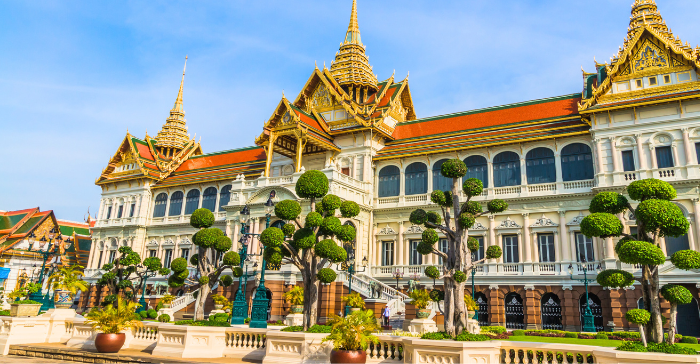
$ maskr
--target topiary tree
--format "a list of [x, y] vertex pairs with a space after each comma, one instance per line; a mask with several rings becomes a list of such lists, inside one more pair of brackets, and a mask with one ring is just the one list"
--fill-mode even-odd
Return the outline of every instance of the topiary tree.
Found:
[[628, 322], [633, 323], [638, 325], [641, 339], [644, 346], [646, 347], [647, 343], [645, 331], [645, 327], [651, 318], [651, 314], [647, 310], [641, 309], [631, 309], [633, 310], [628, 310], [625, 316]]
[[[170, 274], [170, 269], [162, 267], [161, 259], [155, 257], [145, 258], [142, 263], [140, 255], [127, 246], [123, 246], [118, 249], [119, 255], [110, 263], [104, 264], [101, 270], [106, 271], [97, 282], [98, 285], [106, 285], [113, 296], [122, 295], [134, 301], [138, 300], [138, 295], [134, 294], [138, 289], [143, 287], [144, 278], [156, 276], [156, 274], [165, 275]], [[137, 285], [135, 288], [133, 280], [137, 280]], [[116, 304], [116, 300], [110, 303]]]
[[[465, 180], [461, 186], [467, 201], [460, 205], [459, 198], [459, 180], [466, 174], [467, 168], [463, 161], [457, 159], [445, 161], [441, 168], [441, 173], [444, 177], [452, 178], [452, 191], [442, 191], [436, 190], [431, 193], [431, 201], [439, 206], [442, 214], [421, 209], [414, 210], [411, 214], [409, 220], [416, 225], [424, 225], [426, 229], [422, 235], [422, 239], [417, 248], [418, 252], [424, 255], [433, 254], [440, 256], [443, 263], [437, 273], [431, 269], [432, 278], [442, 275], [444, 287], [444, 304], [445, 330], [450, 336], [455, 336], [465, 329], [467, 324], [467, 310], [464, 299], [464, 283], [469, 272], [486, 259], [495, 259], [501, 257], [502, 251], [499, 246], [491, 246], [487, 249], [485, 258], [477, 261], [472, 261], [472, 253], [479, 249], [478, 241], [468, 237], [468, 231], [474, 224], [477, 218], [483, 215], [504, 212], [509, 205], [503, 200], [492, 200], [487, 205], [487, 210], [483, 211], [482, 204], [471, 199], [482, 194], [483, 185], [480, 180], [473, 178]], [[438, 231], [442, 232], [448, 240], [448, 251], [444, 252], [434, 247], [435, 243], [439, 240]]]
[[[236, 277], [239, 270], [233, 269], [240, 264], [240, 257], [238, 253], [230, 250], [232, 246], [232, 242], [230, 238], [224, 235], [223, 231], [217, 228], [212, 228], [215, 219], [213, 213], [204, 207], [193, 211], [190, 220], [190, 225], [199, 229], [192, 237], [192, 241], [198, 248], [197, 254], [193, 255], [190, 260], [191, 264], [197, 267], [197, 280], [200, 285], [199, 292], [195, 306], [194, 320], [204, 320], [204, 307], [213, 286], [217, 284], [224, 270], [231, 269]], [[178, 269], [184, 268], [169, 277], [168, 282], [171, 287], [178, 287], [183, 285], [189, 274], [186, 263], [183, 258], [179, 258], [172, 262], [177, 262]], [[222, 259], [217, 259], [218, 254], [223, 254]]]
[[[622, 237], [615, 247], [619, 260], [624, 263], [642, 265], [641, 283], [645, 308], [649, 309], [651, 321], [646, 327], [649, 340], [660, 344], [663, 340], [663, 326], [659, 300], [659, 274], [658, 267], [666, 262], [666, 257], [660, 246], [660, 239], [664, 237], [678, 237], [687, 233], [689, 224], [680, 208], [670, 201], [676, 198], [676, 191], [669, 183], [656, 179], [646, 179], [633, 182], [627, 187], [627, 192], [632, 200], [640, 201], [634, 209], [626, 197], [616, 192], [600, 192], [591, 201], [589, 207], [591, 214], [585, 217], [580, 224], [582, 233], [589, 237]], [[617, 288], [631, 285], [633, 281], [631, 274], [618, 270], [610, 270], [598, 276], [598, 283], [606, 287]], [[692, 250], [683, 250], [673, 254], [671, 261], [677, 268], [687, 270], [700, 268], [700, 253]], [[637, 232], [636, 237], [623, 232], [623, 223], [616, 215], [629, 212], [635, 215], [637, 224]]]
[[302, 209], [300, 203], [294, 200], [284, 200], [275, 205], [275, 214], [278, 218], [287, 222], [282, 229], [271, 227], [264, 230], [260, 236], [260, 241], [265, 247], [264, 254], [267, 261], [274, 264], [281, 263], [290, 263], [295, 265], [302, 274], [304, 291], [303, 310], [304, 317], [303, 326], [305, 331], [317, 322], [317, 312], [319, 283], [330, 283], [336, 280], [336, 273], [329, 266], [333, 263], [339, 263], [347, 260], [347, 253], [337, 242], [350, 242], [355, 240], [356, 232], [354, 227], [342, 224], [337, 215], [338, 209], [342, 218], [352, 218], [360, 213], [359, 205], [351, 201], [343, 201], [337, 196], [328, 194], [329, 184], [327, 177], [321, 171], [311, 170], [301, 175], [296, 184], [296, 194], [303, 199], [309, 199], [310, 211], [302, 221], [301, 215]]
[[677, 329], [677, 306], [692, 303], [693, 295], [686, 287], [679, 285], [666, 284], [660, 289], [661, 294], [671, 305], [668, 338], [667, 344], [671, 345], [675, 344], [675, 337]]

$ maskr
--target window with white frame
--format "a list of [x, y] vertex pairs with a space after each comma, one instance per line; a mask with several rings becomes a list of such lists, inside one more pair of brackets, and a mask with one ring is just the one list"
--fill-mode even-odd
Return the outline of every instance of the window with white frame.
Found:
[[130, 206], [129, 218], [130, 217], [134, 217], [135, 212], [135, 208], [136, 204], [134, 203], [133, 202]]
[[519, 263], [519, 250], [518, 235], [505, 235], [502, 237], [503, 241], [503, 259], [504, 263]]
[[422, 261], [423, 255], [419, 253], [417, 249], [418, 245], [421, 241], [419, 240], [411, 240], [410, 243], [410, 249], [409, 264], [412, 265], [422, 265]]
[[541, 262], [555, 262], [555, 254], [554, 235], [550, 233], [546, 233], [542, 234], [538, 234], [539, 258]]
[[189, 258], [190, 250], [189, 248], [182, 248], [181, 251], [180, 257], [181, 257], [187, 261], [188, 262], [189, 262]]
[[383, 241], [382, 244], [382, 265], [385, 266], [389, 266], [394, 265], [394, 242], [392, 241]]
[[655, 148], [656, 159], [658, 168], [669, 168], [674, 167], [673, 155], [672, 154], [671, 146], [660, 146]]
[[471, 254], [473, 254], [473, 260], [476, 261], [480, 260], [484, 258], [484, 237], [482, 236], [472, 236], [469, 238], [473, 238], [477, 240], [479, 244], [479, 249]]
[[[446, 254], [448, 254], [449, 250], [449, 241], [446, 239], [440, 239], [438, 248], [439, 248], [440, 251]], [[439, 264], [443, 265], [443, 257], [439, 257]]]
[[621, 153], [623, 168], [624, 171], [627, 172], [636, 171], [635, 165], [634, 154], [633, 150], [622, 150]]
[[592, 237], [588, 237], [578, 231], [575, 235], [576, 245], [576, 254], [578, 262], [591, 262], [595, 261], [594, 246]]
[[115, 259], [116, 251], [112, 250], [109, 253], [108, 263], [113, 263], [114, 259]]
[[173, 249], [168, 249], [166, 250], [165, 250], [163, 266], [166, 268], [170, 268], [170, 264], [172, 260]]
[[156, 249], [152, 249], [150, 250], [149, 251], [149, 257], [156, 257], [157, 255], [157, 251]]

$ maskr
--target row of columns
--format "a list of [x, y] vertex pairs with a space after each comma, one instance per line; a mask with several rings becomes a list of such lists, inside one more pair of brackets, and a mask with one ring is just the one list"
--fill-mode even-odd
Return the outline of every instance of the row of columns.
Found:
[[121, 218], [129, 217], [131, 205], [136, 204], [134, 212], [134, 217], [139, 217], [142, 213], [142, 208], [144, 200], [144, 194], [135, 195], [124, 197], [116, 197], [101, 200], [96, 219], [98, 220], [103, 219], [107, 219], [107, 215], [110, 205], [112, 208], [110, 219], [117, 218], [118, 208], [120, 206], [119, 202], [122, 198], [124, 201], [122, 214]]

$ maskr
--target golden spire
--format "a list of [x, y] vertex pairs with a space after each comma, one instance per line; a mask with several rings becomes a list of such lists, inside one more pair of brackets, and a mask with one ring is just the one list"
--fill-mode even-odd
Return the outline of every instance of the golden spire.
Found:
[[655, 0], [635, 0], [631, 11], [630, 24], [628, 32], [628, 37], [631, 41], [638, 30], [648, 26], [662, 32], [670, 32], [659, 12]]
[[354, 93], [355, 99], [360, 100], [360, 93], [365, 92], [362, 98], [366, 99], [370, 93], [376, 92], [378, 81], [373, 73], [367, 57], [365, 53], [365, 46], [362, 44], [358, 22], [356, 0], [353, 0], [350, 22], [344, 40], [340, 45], [340, 48], [330, 69], [332, 76], [350, 93]]
[[167, 157], [171, 157], [182, 149], [189, 141], [189, 137], [187, 131], [186, 121], [184, 117], [185, 113], [183, 107], [183, 89], [187, 58], [186, 55], [185, 65], [179, 90], [174, 106], [162, 129], [158, 133], [156, 137], [156, 146], [161, 154]]

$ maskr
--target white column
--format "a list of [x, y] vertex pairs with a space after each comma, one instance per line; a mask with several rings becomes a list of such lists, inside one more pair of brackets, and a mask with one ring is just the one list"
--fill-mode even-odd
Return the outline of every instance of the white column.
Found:
[[648, 169], [644, 152], [642, 138], [642, 134], [635, 134], [635, 136], [637, 144], [637, 153], [639, 161], [639, 169], [642, 170]]
[[556, 181], [558, 183], [563, 182], [562, 170], [561, 165], [562, 167], [561, 158], [561, 153], [556, 151], [555, 156], [555, 161]]
[[[489, 230], [488, 232], [489, 236], [487, 244], [487, 246], [498, 245], [495, 232], [495, 216], [491, 215], [489, 215]], [[502, 258], [499, 258], [498, 261], [501, 261]], [[493, 260], [490, 261], [493, 262]]]
[[520, 158], [521, 181], [521, 185], [527, 185], [526, 164], [526, 162], [525, 155], [521, 155]]
[[621, 171], [620, 167], [619, 166], [618, 154], [616, 148], [615, 141], [615, 137], [611, 137], [609, 138], [611, 150], [611, 154], [613, 165], [613, 172], [617, 172]]
[[403, 225], [403, 221], [398, 221], [398, 232], [397, 241], [399, 249], [396, 250], [399, 252], [397, 265], [401, 265], [408, 264], [408, 262], [403, 260], [408, 256], [406, 252], [409, 250], [404, 240], [403, 233], [404, 230]]
[[428, 165], [428, 169], [427, 174], [428, 172], [427, 185], [427, 192], [430, 193], [432, 192], [434, 188], [433, 183], [433, 173], [432, 169], [430, 165]]
[[561, 247], [562, 246], [560, 237], [563, 236], [557, 231], [555, 231], [554, 234], [555, 254], [555, 262], [559, 262], [563, 260], [562, 256]]
[[87, 268], [92, 268], [92, 265], [95, 258], [95, 253], [97, 252], [98, 248], [98, 243], [97, 241], [93, 239], [92, 241], [90, 253], [89, 258], [87, 265]]
[[532, 251], [530, 231], [529, 225], [529, 213], [523, 213], [523, 235], [524, 257], [523, 261], [527, 263], [532, 262]]
[[[700, 238], [700, 198], [693, 198], [692, 201], [693, 201], [694, 213], [694, 222], [693, 226], [695, 229], [695, 235], [699, 240]], [[689, 247], [693, 250], [700, 250], [700, 243], [699, 245], [697, 241], [696, 244]]]
[[358, 156], [353, 156], [352, 159], [352, 169], [351, 176], [356, 179], [358, 179], [357, 166], [357, 160]]
[[[677, 147], [677, 143], [675, 142], [673, 142], [671, 147], [673, 155], [674, 161], [674, 166], [677, 167], [681, 166], [681, 165], [678, 154]], [[687, 157], [686, 160], [687, 162]]]
[[605, 171], [603, 167], [603, 159], [601, 141], [600, 139], [595, 139], [595, 144], [596, 155], [597, 173], [605, 173]]
[[535, 232], [530, 232], [530, 236], [532, 249], [532, 260], [535, 262], [540, 262], [539, 243], [537, 237], [537, 233]]
[[687, 128], [683, 128], [682, 131], [684, 147], [685, 156], [686, 160], [686, 165], [689, 165], [698, 164], [698, 162], [694, 156], [692, 145], [690, 142], [689, 137], [689, 129]]
[[368, 154], [364, 156], [363, 171], [364, 169], [363, 176], [363, 181], [368, 181], [371, 175], [372, 167], [372, 165], [371, 156]]
[[612, 237], [608, 237], [603, 240], [604, 239], [601, 239], [604, 246], [605, 255], [605, 259], [613, 259], [615, 258], [614, 253], [614, 246]]
[[400, 172], [400, 191], [399, 196], [404, 197], [405, 195], [405, 174], [403, 168]]
[[648, 148], [650, 153], [651, 163], [652, 169], [657, 169], [657, 161], [655, 157], [654, 148], [655, 148], [653, 144], [649, 143], [648, 146]]
[[103, 211], [105, 204], [105, 200], [103, 199], [101, 199], [96, 218], [98, 220], [103, 219]]
[[666, 247], [666, 237], [662, 237], [664, 238], [660, 238], [659, 242], [660, 244], [660, 248], [664, 253], [665, 256], [669, 256], [668, 255]]
[[560, 245], [559, 245], [557, 250], [561, 249], [561, 253], [559, 256], [561, 260], [565, 262], [571, 260], [570, 251], [569, 246], [570, 248], [570, 241], [567, 234], [566, 227], [566, 211], [559, 211], [559, 241]]
[[696, 245], [695, 234], [693, 230], [696, 224], [695, 220], [693, 219], [690, 223], [690, 227], [687, 234], [688, 234], [689, 244], [689, 249], [693, 250], [697, 250], [694, 248], [698, 245]]
[[493, 164], [491, 160], [488, 160], [487, 167], [488, 182], [487, 183], [489, 187], [493, 188], [495, 185], [493, 175]]

